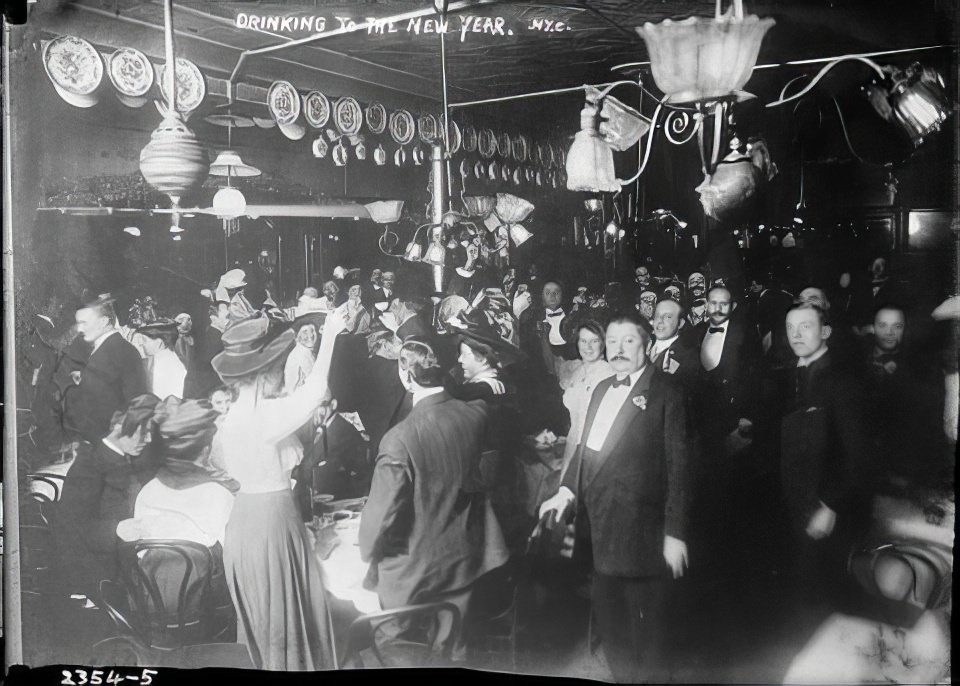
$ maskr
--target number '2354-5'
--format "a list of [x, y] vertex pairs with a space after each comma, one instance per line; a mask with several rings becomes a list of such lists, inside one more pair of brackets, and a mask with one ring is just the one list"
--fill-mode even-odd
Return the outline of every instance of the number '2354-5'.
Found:
[[133, 681], [143, 686], [150, 686], [153, 682], [153, 677], [158, 671], [144, 668], [139, 675], [129, 675], [125, 676], [111, 669], [105, 674], [105, 670], [95, 669], [89, 671], [81, 669], [73, 670], [62, 670], [62, 679], [61, 684], [65, 686], [100, 686], [104, 684], [111, 686], [116, 686], [128, 680]]

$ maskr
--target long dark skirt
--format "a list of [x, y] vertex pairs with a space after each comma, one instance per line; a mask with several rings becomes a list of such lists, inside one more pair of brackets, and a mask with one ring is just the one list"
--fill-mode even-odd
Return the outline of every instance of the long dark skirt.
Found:
[[238, 493], [227, 525], [223, 551], [224, 567], [230, 593], [237, 613], [238, 641], [247, 645], [252, 660], [257, 669], [294, 671], [333, 669], [333, 663], [326, 600], [318, 564], [314, 557], [308, 536], [289, 490], [258, 494]]

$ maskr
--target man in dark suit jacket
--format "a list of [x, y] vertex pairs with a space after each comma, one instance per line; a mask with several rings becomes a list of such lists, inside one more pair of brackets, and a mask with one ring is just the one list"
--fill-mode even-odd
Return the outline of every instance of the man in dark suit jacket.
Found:
[[673, 378], [680, 385], [688, 402], [692, 397], [696, 381], [699, 375], [700, 366], [698, 352], [694, 345], [686, 323], [684, 308], [676, 299], [664, 298], [656, 306], [652, 325], [654, 338], [648, 351], [648, 357], [655, 368]]
[[792, 306], [786, 316], [786, 333], [792, 349], [798, 360], [795, 372], [795, 394], [781, 423], [781, 479], [791, 530], [795, 560], [793, 566], [802, 605], [816, 612], [836, 588], [844, 569], [844, 558], [855, 538], [863, 534], [867, 514], [870, 448], [864, 421], [864, 401], [858, 385], [851, 375], [833, 364], [827, 344], [831, 331], [824, 310], [814, 304], [801, 302]]
[[209, 325], [197, 339], [192, 366], [188, 366], [184, 392], [186, 398], [206, 398], [216, 388], [222, 384], [221, 379], [213, 369], [211, 362], [213, 358], [223, 350], [221, 336], [229, 322], [228, 318], [229, 308], [227, 303], [220, 302], [211, 304], [208, 309]]
[[[381, 442], [369, 497], [360, 519], [360, 555], [377, 569], [378, 582], [376, 589], [384, 609], [437, 600], [448, 600], [458, 606], [466, 619], [474, 582], [487, 572], [506, 564], [508, 555], [503, 536], [480, 478], [480, 459], [487, 412], [483, 401], [465, 402], [453, 399], [442, 387], [444, 375], [430, 346], [410, 341], [402, 347], [398, 364], [405, 388], [413, 395], [413, 408], [407, 418], [388, 432]], [[401, 621], [378, 626], [378, 640], [396, 637], [407, 629]]]
[[576, 501], [575, 529], [578, 537], [588, 532], [594, 569], [592, 599], [594, 615], [609, 666], [617, 682], [633, 682], [653, 678], [649, 670], [656, 668], [656, 643], [663, 614], [667, 577], [680, 578], [687, 564], [687, 500], [689, 476], [686, 442], [687, 424], [686, 406], [678, 387], [647, 363], [646, 350], [650, 336], [636, 314], [616, 316], [606, 328], [607, 358], [617, 375], [598, 384], [590, 403], [580, 445], [566, 471], [559, 492], [541, 506], [541, 517], [552, 509], [560, 519]]
[[130, 405], [112, 416], [110, 434], [92, 443], [82, 442], [76, 458], [66, 475], [61, 498], [57, 503], [52, 528], [60, 561], [60, 586], [64, 593], [80, 593], [92, 598], [97, 597], [100, 580], [118, 578], [117, 541], [116, 528], [120, 521], [133, 517], [135, 499], [142, 487], [155, 476], [159, 464], [150, 451], [151, 422], [158, 399], [150, 394], [135, 397]]
[[146, 372], [141, 356], [133, 346], [122, 337], [115, 327], [116, 317], [110, 296], [102, 295], [94, 301], [86, 304], [76, 311], [77, 332], [94, 348], [81, 371], [73, 373], [74, 388], [68, 388], [64, 395], [64, 428], [77, 434], [84, 440], [96, 443], [109, 432], [111, 418], [115, 412], [126, 407], [131, 399], [148, 391]]

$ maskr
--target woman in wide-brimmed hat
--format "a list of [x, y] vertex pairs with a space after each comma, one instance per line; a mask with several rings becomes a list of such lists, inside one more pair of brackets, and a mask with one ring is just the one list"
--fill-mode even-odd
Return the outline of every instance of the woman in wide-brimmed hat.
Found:
[[303, 313], [295, 319], [292, 326], [295, 333], [295, 346], [287, 357], [284, 368], [284, 382], [283, 389], [285, 394], [291, 393], [303, 383], [315, 364], [316, 350], [320, 332], [322, 328], [325, 314], [320, 312]]
[[322, 578], [305, 528], [291, 492], [290, 473], [303, 457], [303, 447], [294, 432], [311, 418], [326, 394], [334, 340], [343, 327], [343, 319], [331, 313], [326, 319], [316, 364], [297, 390], [280, 398], [284, 361], [294, 342], [294, 331], [262, 316], [233, 324], [222, 336], [224, 349], [211, 363], [224, 382], [236, 388], [237, 398], [225, 416], [218, 435], [228, 473], [241, 484], [227, 525], [223, 548], [225, 569], [238, 619], [238, 640], [246, 644], [255, 667], [270, 670], [313, 670], [333, 667], [332, 641]]

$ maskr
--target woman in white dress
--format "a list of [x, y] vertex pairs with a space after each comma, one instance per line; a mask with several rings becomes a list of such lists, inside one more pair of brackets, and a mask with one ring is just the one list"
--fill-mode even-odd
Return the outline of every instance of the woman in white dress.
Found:
[[290, 474], [304, 454], [295, 433], [313, 414], [328, 391], [328, 376], [335, 338], [343, 328], [343, 319], [330, 313], [326, 319], [317, 362], [298, 389], [281, 397], [284, 361], [295, 335], [289, 327], [281, 331], [266, 317], [256, 317], [233, 324], [222, 336], [224, 350], [211, 361], [221, 378], [236, 389], [238, 395], [225, 416], [219, 434], [226, 470], [240, 485], [226, 529], [223, 547], [225, 571], [238, 619], [238, 639], [246, 645], [257, 669], [307, 671], [334, 667], [326, 595], [319, 568], [291, 490]]
[[612, 375], [613, 371], [605, 358], [605, 333], [601, 325], [592, 320], [582, 320], [574, 330], [580, 359], [562, 362], [559, 369], [559, 381], [564, 390], [563, 401], [570, 414], [570, 429], [567, 437], [563, 462], [564, 470], [569, 463], [580, 440], [591, 396], [597, 383]]

